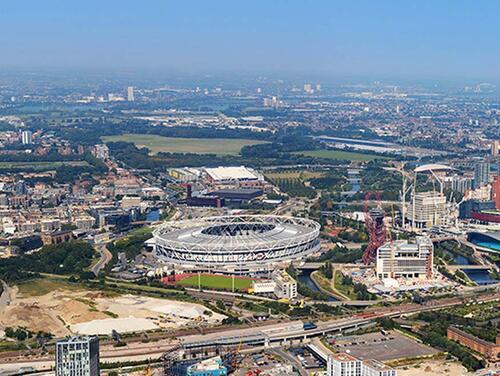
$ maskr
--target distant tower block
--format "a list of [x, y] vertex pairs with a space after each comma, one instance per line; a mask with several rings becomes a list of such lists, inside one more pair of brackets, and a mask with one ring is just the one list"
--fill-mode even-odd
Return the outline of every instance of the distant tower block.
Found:
[[369, 211], [365, 211], [365, 221], [369, 234], [369, 241], [368, 246], [365, 251], [362, 258], [364, 263], [368, 264], [375, 260], [377, 249], [385, 243], [386, 237], [386, 231], [384, 221], [385, 213], [381, 208], [376, 208]]
[[134, 88], [132, 87], [128, 87], [127, 90], [127, 99], [129, 102], [133, 102], [134, 100]]

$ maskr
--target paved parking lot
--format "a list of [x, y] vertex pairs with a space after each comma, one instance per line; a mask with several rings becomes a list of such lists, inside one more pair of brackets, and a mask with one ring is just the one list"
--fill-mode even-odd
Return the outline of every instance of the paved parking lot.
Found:
[[359, 336], [343, 337], [335, 341], [332, 346], [340, 351], [344, 351], [349, 350], [350, 354], [363, 359], [374, 359], [382, 361], [396, 360], [397, 359], [430, 355], [437, 353], [439, 351], [413, 340], [403, 335], [396, 332], [391, 332], [386, 336], [380, 333], [371, 333]]

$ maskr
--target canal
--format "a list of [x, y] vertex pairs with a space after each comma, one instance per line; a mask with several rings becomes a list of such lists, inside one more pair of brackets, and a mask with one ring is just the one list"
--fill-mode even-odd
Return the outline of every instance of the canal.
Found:
[[158, 209], [154, 209], [148, 213], [146, 217], [146, 221], [151, 222], [159, 221], [160, 217], [160, 213]]
[[[299, 276], [298, 277], [299, 282], [300, 282], [305, 285], [310, 289], [313, 291], [317, 292], [321, 292], [321, 291], [316, 285], [312, 279], [311, 276], [312, 270], [303, 270]], [[331, 301], [336, 301], [338, 300], [334, 297], [331, 296], [326, 300]]]
[[[492, 278], [490, 274], [487, 270], [463, 270], [464, 273], [473, 281], [479, 285], [485, 285], [494, 283], [499, 282]], [[453, 259], [456, 265], [470, 265], [474, 264], [467, 258], [459, 254], [452, 253]]]

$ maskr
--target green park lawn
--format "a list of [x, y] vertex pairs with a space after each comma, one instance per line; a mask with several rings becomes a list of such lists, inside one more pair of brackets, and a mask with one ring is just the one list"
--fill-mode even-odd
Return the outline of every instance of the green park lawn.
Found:
[[5, 169], [17, 169], [21, 170], [26, 169], [37, 171], [53, 170], [64, 165], [69, 166], [89, 166], [88, 162], [84, 161], [52, 161], [48, 162], [0, 162], [0, 170]]
[[319, 150], [313, 150], [296, 152], [296, 154], [301, 154], [305, 156], [330, 159], [344, 160], [357, 161], [370, 161], [376, 159], [389, 159], [388, 157], [372, 154], [368, 154], [348, 151], [328, 149], [321, 149]]
[[153, 155], [160, 152], [183, 153], [207, 154], [228, 155], [237, 155], [243, 146], [267, 143], [264, 141], [244, 139], [190, 138], [164, 137], [155, 135], [143, 134], [125, 134], [116, 136], [107, 136], [102, 138], [105, 143], [122, 141], [134, 143], [138, 148], [147, 147]]

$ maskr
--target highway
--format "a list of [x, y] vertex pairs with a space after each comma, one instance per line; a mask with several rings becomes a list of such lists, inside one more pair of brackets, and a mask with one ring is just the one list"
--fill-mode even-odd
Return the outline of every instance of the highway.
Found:
[[112, 257], [112, 256], [111, 252], [107, 249], [106, 244], [101, 244], [97, 245], [96, 249], [100, 254], [100, 259], [91, 269], [91, 270], [94, 274], [94, 275], [98, 276], [99, 272], [107, 265], [107, 263], [111, 261]]
[[3, 314], [5, 307], [9, 305], [12, 299], [12, 288], [7, 285], [2, 279], [1, 281], [3, 289], [2, 293], [0, 296], [0, 314]]

